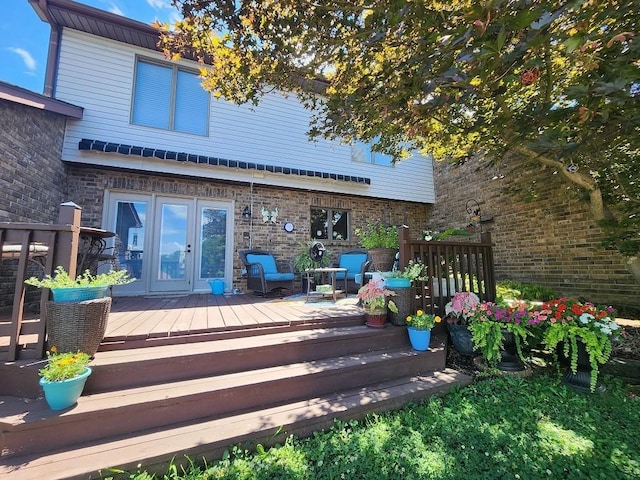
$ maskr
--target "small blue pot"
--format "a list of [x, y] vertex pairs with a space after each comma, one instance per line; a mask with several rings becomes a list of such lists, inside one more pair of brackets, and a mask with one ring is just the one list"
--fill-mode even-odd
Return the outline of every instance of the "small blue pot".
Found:
[[410, 341], [413, 349], [419, 351], [424, 351], [428, 350], [431, 336], [431, 330], [418, 330], [412, 327], [407, 327], [408, 332]]
[[92, 372], [91, 368], [87, 367], [86, 371], [82, 374], [73, 378], [61, 381], [52, 382], [41, 378], [39, 382], [43, 389], [47, 403], [52, 410], [62, 410], [73, 406], [81, 395], [87, 379]]
[[411, 287], [411, 280], [407, 278], [401, 277], [393, 277], [389, 278], [385, 278], [384, 283], [385, 281], [385, 287], [390, 289], [397, 288], [406, 288]]

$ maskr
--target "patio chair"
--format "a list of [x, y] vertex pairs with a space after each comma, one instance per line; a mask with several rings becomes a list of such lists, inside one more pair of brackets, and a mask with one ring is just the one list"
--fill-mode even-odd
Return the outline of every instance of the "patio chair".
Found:
[[[330, 266], [340, 268], [346, 268], [347, 288], [349, 292], [356, 292], [366, 281], [365, 274], [368, 270], [371, 264], [372, 259], [370, 254], [366, 249], [356, 248], [344, 251], [340, 253], [337, 260]], [[343, 280], [345, 276], [345, 272], [336, 272], [336, 280], [339, 281]]]
[[287, 261], [277, 261], [272, 253], [262, 250], [254, 249], [239, 251], [240, 257], [247, 271], [246, 275], [247, 281], [247, 288], [258, 294], [266, 295], [274, 290], [283, 289], [287, 289], [293, 292], [294, 288], [294, 269], [292, 263]]

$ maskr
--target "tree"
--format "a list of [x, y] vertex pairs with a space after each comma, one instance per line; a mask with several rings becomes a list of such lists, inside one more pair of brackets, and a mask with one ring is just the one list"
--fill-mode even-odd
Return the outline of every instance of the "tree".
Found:
[[[202, 62], [203, 85], [215, 95], [237, 102], [257, 102], [271, 88], [297, 95], [313, 113], [309, 134], [352, 143], [355, 139], [374, 142], [374, 149], [393, 154], [400, 161], [409, 147], [423, 149], [439, 160], [463, 161], [474, 155], [524, 159], [545, 164], [588, 193], [594, 218], [608, 221], [612, 241], [624, 254], [633, 255], [640, 253], [640, 187], [638, 161], [640, 146], [640, 71], [638, 27], [640, 1], [597, 1], [489, 0], [485, 1], [355, 0], [268, 0], [256, 2], [225, 0], [173, 0], [185, 18], [166, 31], [161, 42], [170, 56], [186, 55]], [[611, 215], [610, 205], [618, 215]]]

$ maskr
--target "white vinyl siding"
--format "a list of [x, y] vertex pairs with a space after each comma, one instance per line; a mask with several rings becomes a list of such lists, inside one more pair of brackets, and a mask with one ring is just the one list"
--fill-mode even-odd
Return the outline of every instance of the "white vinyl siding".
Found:
[[[153, 172], [294, 188], [324, 192], [427, 203], [434, 203], [432, 158], [417, 156], [397, 163], [392, 169], [371, 163], [351, 162], [351, 146], [329, 141], [322, 138], [310, 142], [307, 134], [311, 113], [292, 95], [285, 96], [276, 91], [266, 95], [260, 105], [238, 105], [211, 97], [207, 111], [209, 130], [208, 137], [132, 124], [131, 119], [136, 60], [140, 56], [162, 64], [164, 60], [162, 53], [134, 47], [64, 28], [60, 48], [60, 58], [55, 97], [84, 108], [84, 119], [67, 121], [62, 157], [64, 161], [149, 171]], [[82, 151], [78, 150], [78, 142], [85, 138], [255, 163], [370, 178], [371, 185], [317, 179], [304, 176], [275, 174], [151, 158]], [[198, 68], [195, 63], [183, 60], [174, 63], [188, 70]]]
[[207, 135], [209, 95], [200, 85], [200, 81], [197, 74], [179, 69], [175, 66], [162, 65], [138, 59], [136, 66], [136, 75], [134, 85], [132, 115], [132, 123], [139, 125], [202, 135]]

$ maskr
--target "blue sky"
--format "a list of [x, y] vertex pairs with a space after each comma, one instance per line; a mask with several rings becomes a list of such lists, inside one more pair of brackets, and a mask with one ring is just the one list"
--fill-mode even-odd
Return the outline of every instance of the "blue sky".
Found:
[[[0, 0], [0, 80], [40, 93], [43, 91], [49, 36], [49, 24], [41, 21], [27, 0]], [[177, 18], [177, 10], [171, 6], [170, 0], [77, 0], [81, 3], [146, 23], [150, 23], [157, 19], [164, 22], [171, 22]]]

